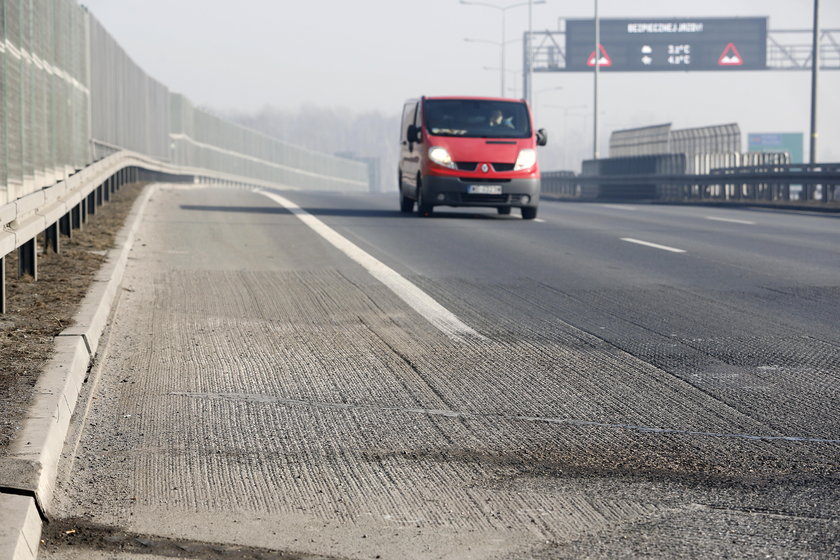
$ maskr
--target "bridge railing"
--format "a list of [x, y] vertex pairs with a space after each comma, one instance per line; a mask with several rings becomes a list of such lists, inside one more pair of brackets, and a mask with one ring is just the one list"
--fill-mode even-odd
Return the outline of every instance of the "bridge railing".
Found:
[[174, 165], [136, 152], [121, 151], [112, 154], [49, 187], [37, 190], [0, 207], [0, 280], [0, 314], [6, 311], [5, 284], [7, 255], [18, 250], [18, 275], [28, 274], [38, 279], [37, 262], [39, 247], [39, 238], [43, 239], [43, 248], [59, 252], [61, 235], [70, 236], [74, 230], [80, 228], [97, 209], [110, 199], [110, 195], [126, 184], [139, 181], [178, 182], [195, 182], [252, 188], [257, 187], [277, 187], [277, 182], [257, 179], [200, 168]]
[[569, 172], [543, 172], [542, 177], [542, 192], [549, 197], [584, 200], [637, 200], [683, 202], [762, 203], [782, 206], [802, 206], [840, 208], [840, 163], [827, 163], [814, 165], [780, 164], [713, 169], [707, 174], [665, 173], [651, 173], [578, 176]]

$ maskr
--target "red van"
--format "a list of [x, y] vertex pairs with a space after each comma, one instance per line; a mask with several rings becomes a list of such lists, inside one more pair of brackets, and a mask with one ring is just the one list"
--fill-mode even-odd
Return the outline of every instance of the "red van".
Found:
[[470, 97], [423, 97], [405, 102], [402, 117], [399, 174], [400, 210], [405, 213], [412, 212], [416, 203], [419, 216], [431, 216], [435, 205], [496, 207], [499, 214], [510, 214], [512, 206], [520, 208], [523, 219], [534, 219], [537, 214], [540, 191], [540, 173], [537, 161], [536, 147], [545, 145], [547, 137], [544, 130], [535, 131], [528, 105], [524, 100]]

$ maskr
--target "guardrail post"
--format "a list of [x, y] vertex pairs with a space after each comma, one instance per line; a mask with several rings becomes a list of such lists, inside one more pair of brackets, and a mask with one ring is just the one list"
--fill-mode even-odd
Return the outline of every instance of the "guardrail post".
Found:
[[19, 277], [29, 274], [37, 281], [37, 239], [33, 238], [19, 247]]
[[6, 307], [5, 280], [6, 276], [6, 262], [5, 257], [0, 257], [0, 313], [5, 314], [7, 310]]
[[59, 229], [59, 225], [57, 221], [44, 230], [45, 240], [44, 253], [47, 253], [51, 247], [55, 253], [60, 253]]
[[104, 201], [106, 202], [110, 201], [110, 189], [107, 179], [102, 185], [101, 187]]
[[73, 211], [71, 208], [71, 211], [62, 216], [59, 221], [59, 230], [61, 234], [66, 236], [72, 239], [72, 230], [73, 228], [71, 215]]
[[78, 204], [79, 212], [79, 229], [82, 229], [82, 224], [87, 223], [87, 200], [83, 198]]

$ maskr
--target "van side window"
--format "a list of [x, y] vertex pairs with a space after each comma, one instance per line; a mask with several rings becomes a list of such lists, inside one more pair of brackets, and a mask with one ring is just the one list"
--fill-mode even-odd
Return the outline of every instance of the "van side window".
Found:
[[405, 104], [402, 117], [401, 138], [401, 143], [407, 143], [407, 133], [409, 125], [414, 124], [416, 120], [417, 106], [417, 102], [411, 102], [406, 104]]

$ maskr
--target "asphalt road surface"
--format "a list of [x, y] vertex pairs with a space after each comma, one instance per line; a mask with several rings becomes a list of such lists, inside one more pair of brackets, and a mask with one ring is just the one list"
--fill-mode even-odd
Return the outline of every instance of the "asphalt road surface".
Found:
[[172, 188], [156, 193], [146, 211], [103, 353], [93, 369], [67, 445], [53, 522], [45, 531], [44, 558], [103, 558], [179, 554], [193, 558], [521, 558], [710, 557], [837, 558], [840, 547], [840, 217], [827, 215], [698, 207], [543, 202], [537, 222], [475, 209], [439, 209], [431, 219], [399, 215], [397, 194], [257, 193], [241, 190]]

